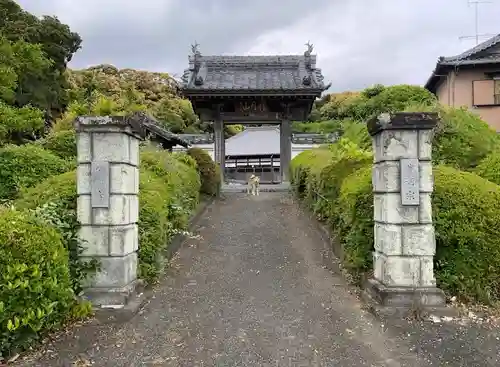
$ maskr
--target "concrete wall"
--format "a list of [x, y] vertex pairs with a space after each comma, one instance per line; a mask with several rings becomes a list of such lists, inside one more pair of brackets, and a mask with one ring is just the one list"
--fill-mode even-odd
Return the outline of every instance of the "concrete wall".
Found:
[[[440, 83], [436, 89], [436, 95], [439, 101], [443, 104], [454, 107], [459, 107], [464, 106], [468, 108], [473, 112], [476, 113], [494, 129], [500, 132], [500, 106], [489, 106], [473, 107], [473, 81], [489, 79], [485, 75], [485, 70], [460, 70], [457, 72], [450, 72], [446, 78]], [[476, 90], [476, 93], [483, 93], [487, 91]], [[480, 86], [477, 88], [483, 88]]]

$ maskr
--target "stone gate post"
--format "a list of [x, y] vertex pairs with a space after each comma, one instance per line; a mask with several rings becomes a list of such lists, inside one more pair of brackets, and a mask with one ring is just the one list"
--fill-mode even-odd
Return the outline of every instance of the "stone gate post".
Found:
[[439, 117], [434, 113], [397, 113], [395, 114], [383, 114], [368, 122], [368, 129], [373, 139], [374, 161], [372, 180], [374, 196], [374, 247], [373, 262], [374, 270], [373, 279], [369, 279], [365, 293], [378, 304], [377, 308], [391, 313], [416, 307], [421, 308], [433, 308], [445, 305], [445, 297], [443, 292], [437, 288], [433, 268], [433, 258], [435, 254], [435, 235], [432, 220], [431, 194], [433, 190], [431, 151], [432, 130], [436, 124]]
[[99, 260], [101, 269], [88, 283], [83, 295], [99, 308], [124, 308], [134, 294], [139, 282], [137, 278], [138, 225], [139, 159], [139, 135], [137, 126], [133, 127], [128, 117], [107, 117], [78, 117], [75, 122], [77, 137], [77, 155], [78, 159], [77, 176], [77, 207], [78, 219], [81, 225], [79, 236], [84, 242], [84, 250], [81, 256], [85, 259], [94, 258]]

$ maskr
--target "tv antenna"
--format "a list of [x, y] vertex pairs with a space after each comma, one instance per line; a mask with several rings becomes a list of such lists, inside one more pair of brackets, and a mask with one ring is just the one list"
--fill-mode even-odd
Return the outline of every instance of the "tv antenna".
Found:
[[492, 3], [492, 1], [485, 1], [477, 0], [471, 1], [473, 0], [468, 0], [468, 4], [469, 8], [472, 4], [474, 6], [475, 20], [475, 35], [473, 36], [463, 36], [459, 37], [460, 40], [467, 39], [475, 39], [477, 45], [479, 44], [479, 40], [483, 38], [489, 38], [494, 36], [494, 34], [480, 34], [479, 31], [479, 5]]

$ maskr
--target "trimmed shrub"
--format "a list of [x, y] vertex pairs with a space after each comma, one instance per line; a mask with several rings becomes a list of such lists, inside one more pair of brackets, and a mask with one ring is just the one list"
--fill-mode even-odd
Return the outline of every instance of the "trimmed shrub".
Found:
[[437, 246], [435, 262], [437, 279], [440, 286], [451, 293], [467, 300], [476, 300], [486, 303], [500, 300], [500, 186], [495, 184], [472, 173], [459, 171], [450, 167], [441, 166], [434, 169], [435, 184], [435, 191], [433, 195], [433, 216], [436, 229], [436, 238]]
[[292, 159], [290, 163], [290, 182], [295, 193], [301, 197], [307, 196], [307, 185], [311, 167], [315, 167], [318, 163], [322, 161], [327, 163], [333, 156], [331, 151], [325, 147], [317, 149], [313, 149], [302, 152]]
[[[196, 208], [199, 202], [199, 196], [201, 184], [197, 169], [193, 166], [194, 160], [189, 161], [190, 165], [187, 165], [175, 157], [180, 157], [166, 151], [146, 149], [141, 152], [141, 166], [153, 172], [163, 180], [169, 191], [169, 204], [171, 215], [169, 219], [175, 222], [175, 227], [180, 228], [184, 228], [187, 223], [192, 210]], [[189, 156], [182, 160], [190, 158]]]
[[[364, 251], [357, 248], [358, 244], [369, 252], [373, 243], [373, 233], [371, 183], [371, 166], [373, 159], [371, 152], [360, 149], [357, 145], [347, 139], [343, 138], [337, 143], [329, 146], [329, 149], [322, 148], [304, 152], [293, 159], [291, 165], [293, 173], [292, 182], [305, 188], [307, 204], [320, 220], [326, 220], [342, 241], [349, 241], [344, 246], [344, 259], [347, 268], [357, 271], [368, 269], [371, 264]], [[358, 199], [371, 204], [371, 211], [357, 213], [357, 209], [365, 209], [359, 206]], [[365, 175], [368, 179], [368, 185], [364, 184]], [[357, 238], [360, 232], [365, 238]], [[300, 190], [295, 189], [296, 193], [300, 194]]]
[[164, 181], [154, 173], [143, 168], [140, 173], [140, 184], [139, 203], [140, 207], [139, 220], [139, 242], [140, 244], [138, 253], [139, 261], [139, 276], [149, 282], [155, 281], [160, 273], [163, 266], [162, 262], [163, 254], [167, 247], [172, 235], [174, 224], [168, 220], [172, 216], [168, 208], [172, 208], [171, 201], [171, 196], [168, 188]]
[[468, 170], [477, 166], [481, 160], [500, 146], [500, 139], [497, 133], [485, 122], [477, 115], [464, 109], [447, 108], [443, 107], [440, 111], [441, 120], [434, 131], [433, 148], [433, 161], [437, 164], [445, 164], [459, 169]]
[[3, 208], [0, 213], [0, 354], [6, 356], [20, 348], [25, 348], [30, 341], [40, 336], [40, 333], [54, 329], [70, 316], [75, 305], [75, 299], [71, 284], [68, 268], [68, 255], [62, 243], [62, 239], [59, 233], [44, 222], [27, 212]]
[[484, 158], [480, 163], [475, 169], [474, 172], [478, 175], [490, 181], [500, 185], [500, 151], [495, 151]]
[[[166, 151], [148, 149], [141, 152], [141, 160], [139, 198], [139, 276], [150, 282], [155, 281], [162, 269], [163, 265], [161, 261], [164, 252], [173, 236], [179, 231], [185, 229], [191, 214], [198, 204], [199, 196], [200, 180], [192, 159], [187, 156], [179, 159], [180, 155], [175, 155]], [[57, 176], [51, 177], [34, 187], [21, 190], [20, 198], [15, 201], [15, 205], [20, 208], [35, 209], [42, 214], [51, 209], [57, 211], [61, 218], [65, 218], [65, 222], [57, 225], [57, 229], [65, 228], [64, 243], [70, 251], [70, 267], [73, 280], [76, 290], [88, 273], [96, 269], [97, 263], [81, 262], [78, 256], [81, 246], [75, 242], [75, 237], [68, 234], [70, 230], [76, 233], [78, 229], [76, 221], [76, 172], [72, 171]], [[47, 203], [52, 203], [51, 208], [46, 208]], [[186, 161], [189, 165], [182, 163]]]
[[[468, 301], [477, 301], [488, 303], [500, 300], [500, 228], [498, 224], [500, 220], [500, 187], [472, 173], [460, 171], [451, 167], [437, 166], [434, 170], [435, 189], [433, 195], [433, 219], [436, 231], [436, 243], [435, 272], [438, 285], [449, 293]], [[373, 235], [373, 197], [371, 183], [371, 171], [369, 167], [357, 171], [343, 181], [338, 209], [342, 214], [341, 220], [337, 222], [336, 232], [341, 240], [346, 258], [346, 267], [357, 272], [370, 271], [372, 267]]]
[[322, 204], [319, 208], [320, 213], [323, 217], [328, 218], [332, 221], [337, 221], [338, 211], [336, 204], [342, 184], [345, 178], [358, 169], [372, 164], [373, 160], [373, 153], [360, 149], [357, 145], [343, 137], [337, 144], [333, 144], [330, 148], [333, 154], [333, 158], [328, 165], [324, 166], [319, 174], [318, 179], [319, 184], [318, 188], [323, 199]]
[[[500, 200], [500, 186], [473, 173], [461, 171], [448, 166], [439, 165], [434, 168], [433, 219], [436, 230], [436, 244], [435, 269], [438, 285], [449, 293], [468, 301], [493, 302], [500, 300]], [[291, 180], [296, 194], [305, 197], [305, 202], [320, 218], [328, 221], [342, 246], [344, 266], [358, 276], [372, 270], [372, 254], [374, 243], [373, 222], [372, 161], [371, 153], [360, 149], [353, 143], [344, 138], [327, 149], [321, 148], [301, 153], [291, 162]], [[498, 180], [499, 165], [500, 159], [498, 153], [492, 153], [476, 168], [477, 172], [493, 181]], [[477, 155], [471, 154], [461, 162], [472, 162]], [[307, 191], [317, 192], [316, 196]]]
[[35, 185], [48, 177], [68, 171], [72, 166], [66, 161], [46, 150], [33, 144], [18, 146], [11, 145], [0, 149], [0, 199], [15, 199], [21, 187], [30, 187]]
[[69, 267], [73, 290], [78, 295], [82, 290], [82, 285], [90, 274], [94, 274], [98, 267], [98, 262], [94, 260], [84, 261], [79, 256], [83, 250], [84, 245], [78, 237], [79, 224], [77, 220], [76, 209], [77, 194], [76, 191], [76, 171], [71, 171], [60, 175], [51, 177], [34, 187], [21, 190], [20, 197], [13, 203], [17, 208], [32, 210], [36, 216], [43, 219], [57, 230], [61, 234], [65, 248], [68, 252], [69, 260]]
[[185, 152], [174, 152], [176, 153], [171, 153], [172, 157], [176, 159], [189, 167], [195, 168], [197, 171], [197, 164], [196, 160], [189, 155]]
[[368, 150], [372, 150], [372, 139], [368, 131], [366, 122], [362, 122], [350, 120], [344, 120], [342, 124], [342, 137], [347, 139], [359, 146], [361, 149]]
[[34, 209], [38, 207], [41, 207], [47, 203], [52, 202], [60, 204], [63, 207], [69, 210], [76, 210], [76, 202], [77, 198], [76, 187], [76, 171], [74, 170], [56, 176], [50, 177], [31, 188], [23, 188], [20, 192], [19, 197], [15, 202], [15, 207], [26, 209]]
[[75, 158], [77, 154], [76, 137], [76, 132], [73, 130], [64, 130], [52, 132], [42, 139], [36, 142], [45, 149], [50, 151], [56, 155], [62, 158], [66, 159], [71, 158]]
[[358, 275], [368, 272], [372, 269], [372, 254], [374, 243], [373, 201], [372, 180], [372, 170], [371, 165], [368, 165], [353, 172], [344, 179], [341, 186], [339, 197], [335, 204], [336, 206], [337, 216], [332, 216], [331, 222], [334, 232], [340, 241], [343, 249], [345, 267], [351, 271]]
[[196, 161], [199, 175], [201, 180], [201, 193], [211, 196], [217, 196], [219, 192], [221, 184], [221, 180], [220, 169], [207, 152], [199, 148], [191, 148], [187, 150], [187, 154], [193, 158]]
[[309, 153], [304, 152], [302, 156], [296, 156], [297, 161], [292, 160], [292, 183], [298, 182], [296, 192], [304, 189], [306, 201], [320, 220], [329, 219], [331, 222], [337, 214], [336, 202], [344, 178], [354, 171], [369, 164], [373, 161], [373, 156], [370, 152], [362, 150], [355, 144], [347, 139], [343, 138], [337, 143], [328, 146], [328, 149], [314, 149]]

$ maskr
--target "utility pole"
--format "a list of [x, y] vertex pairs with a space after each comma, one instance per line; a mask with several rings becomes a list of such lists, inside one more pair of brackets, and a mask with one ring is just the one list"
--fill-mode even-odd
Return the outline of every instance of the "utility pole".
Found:
[[468, 4], [469, 8], [472, 4], [474, 6], [475, 20], [475, 35], [473, 36], [463, 36], [459, 37], [460, 40], [467, 39], [475, 39], [477, 45], [479, 44], [479, 40], [482, 38], [489, 38], [495, 36], [492, 34], [479, 34], [479, 5], [481, 4], [485, 4], [492, 3], [492, 1], [485, 1], [477, 0], [471, 1], [473, 0], [468, 0]]

